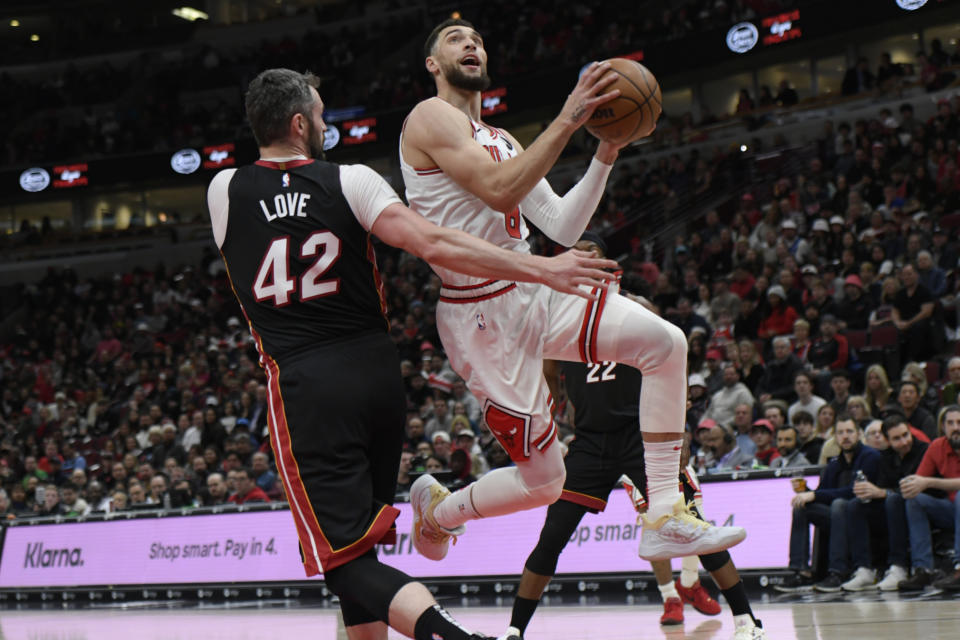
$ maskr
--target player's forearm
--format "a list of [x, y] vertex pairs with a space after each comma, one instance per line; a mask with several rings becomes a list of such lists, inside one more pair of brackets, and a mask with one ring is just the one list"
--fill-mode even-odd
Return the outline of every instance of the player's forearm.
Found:
[[607, 180], [612, 167], [594, 158], [583, 178], [561, 198], [556, 195], [545, 180], [541, 181], [522, 203], [521, 212], [525, 217], [551, 239], [564, 246], [569, 247], [576, 243], [592, 217], [604, 193]]
[[423, 251], [419, 256], [430, 264], [471, 276], [527, 282], [542, 282], [542, 274], [537, 262], [546, 259], [531, 255], [507, 250], [458, 230], [436, 227], [430, 233], [423, 245]]
[[498, 211], [509, 212], [516, 208], [520, 203], [555, 164], [576, 128], [568, 123], [564, 123], [558, 118], [547, 127], [528, 148], [516, 156], [497, 165], [495, 170], [488, 173], [486, 188], [489, 196], [483, 199]]

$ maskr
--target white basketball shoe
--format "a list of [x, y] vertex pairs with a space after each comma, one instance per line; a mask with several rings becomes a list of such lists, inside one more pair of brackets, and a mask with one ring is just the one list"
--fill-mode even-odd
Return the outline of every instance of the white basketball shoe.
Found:
[[414, 547], [425, 558], [437, 561], [442, 560], [447, 554], [451, 538], [455, 541], [457, 537], [465, 532], [465, 526], [461, 525], [451, 530], [445, 529], [437, 524], [434, 515], [435, 508], [443, 499], [450, 495], [450, 491], [428, 474], [423, 474], [412, 484], [410, 491], [410, 501], [413, 511], [413, 521], [412, 534]]
[[682, 499], [675, 503], [672, 513], [663, 515], [655, 521], [650, 521], [645, 514], [641, 516], [643, 525], [638, 555], [647, 560], [669, 559], [676, 557], [714, 553], [730, 548], [745, 539], [746, 531], [741, 527], [724, 526], [717, 527], [697, 517], [693, 511], [693, 504], [686, 505]]

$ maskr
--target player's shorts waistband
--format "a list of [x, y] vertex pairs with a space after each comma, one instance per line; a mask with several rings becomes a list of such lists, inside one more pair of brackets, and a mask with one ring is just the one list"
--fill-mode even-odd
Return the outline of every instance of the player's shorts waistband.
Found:
[[461, 286], [442, 284], [440, 292], [440, 301], [455, 304], [474, 303], [501, 295], [516, 288], [517, 283], [499, 280], [489, 280], [473, 285], [465, 285]]

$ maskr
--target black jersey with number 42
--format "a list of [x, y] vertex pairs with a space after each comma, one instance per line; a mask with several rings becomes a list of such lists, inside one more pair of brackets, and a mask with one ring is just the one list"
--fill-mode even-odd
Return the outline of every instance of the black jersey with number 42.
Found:
[[560, 367], [564, 377], [566, 392], [575, 409], [574, 423], [577, 432], [615, 432], [630, 426], [640, 430], [638, 406], [642, 375], [638, 369], [613, 362], [587, 364], [578, 362], [561, 362]]
[[314, 160], [297, 160], [283, 163], [263, 161], [237, 169], [228, 187], [229, 207], [227, 231], [221, 249], [234, 290], [265, 351], [275, 359], [336, 340], [388, 330], [382, 286], [369, 233], [360, 224], [343, 195], [338, 165]]

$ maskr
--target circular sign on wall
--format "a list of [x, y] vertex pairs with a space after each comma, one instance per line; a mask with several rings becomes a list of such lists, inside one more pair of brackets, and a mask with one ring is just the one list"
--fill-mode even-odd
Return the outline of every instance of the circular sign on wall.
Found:
[[171, 167], [175, 172], [185, 175], [193, 173], [200, 167], [202, 160], [198, 151], [188, 148], [177, 151], [173, 154], [170, 161]]
[[340, 133], [338, 128], [331, 124], [327, 124], [323, 142], [323, 150], [327, 151], [335, 147], [340, 142]]
[[28, 192], [39, 192], [45, 189], [51, 182], [50, 174], [43, 168], [34, 167], [23, 171], [20, 176], [19, 181], [21, 188]]
[[757, 27], [753, 24], [749, 22], [742, 22], [733, 26], [728, 32], [726, 38], [726, 42], [729, 49], [736, 53], [744, 53], [752, 49], [759, 42], [759, 33]]
[[926, 4], [928, 0], [896, 0], [897, 5], [901, 8], [908, 11], [912, 11], [920, 8]]

